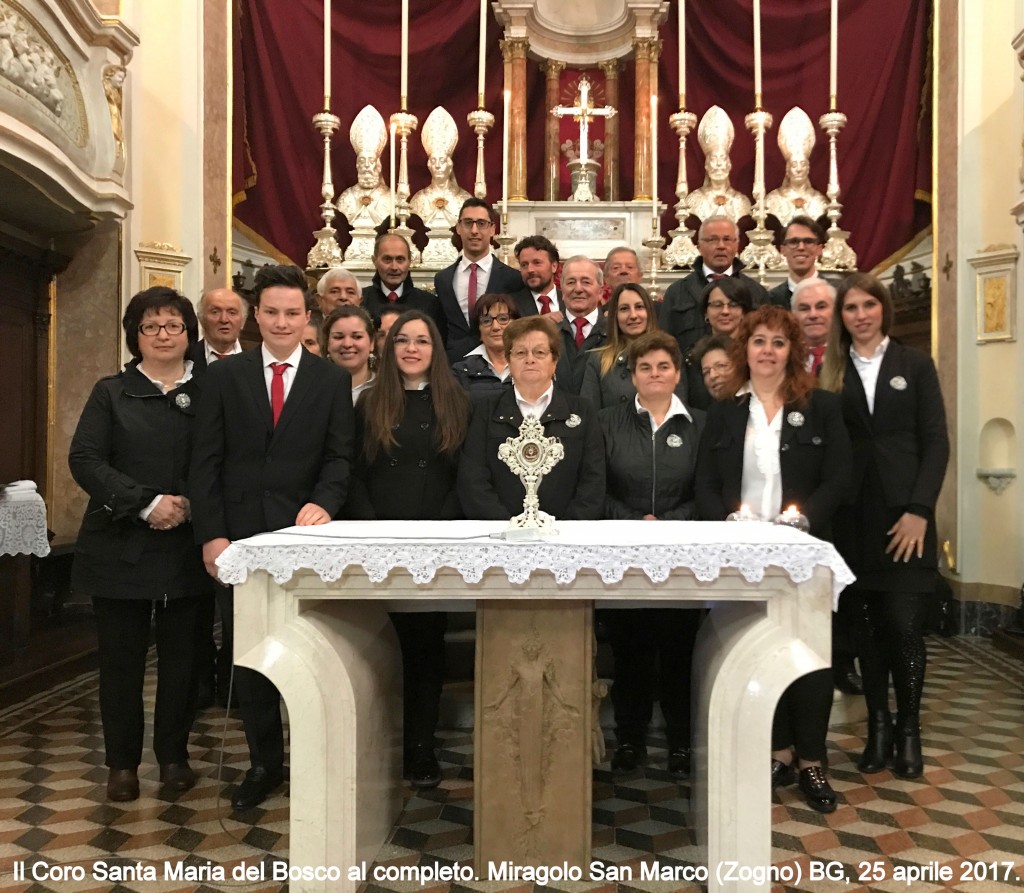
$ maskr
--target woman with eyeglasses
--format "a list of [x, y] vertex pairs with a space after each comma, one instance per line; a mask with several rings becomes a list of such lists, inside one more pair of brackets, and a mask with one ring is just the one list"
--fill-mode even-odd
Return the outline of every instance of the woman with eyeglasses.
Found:
[[521, 317], [515, 302], [509, 295], [488, 292], [476, 302], [471, 318], [471, 323], [479, 332], [480, 344], [452, 365], [456, 377], [474, 401], [488, 394], [511, 387], [510, 371], [504, 348], [503, 333], [510, 322]]
[[360, 395], [374, 384], [375, 357], [373, 351], [375, 340], [374, 325], [368, 313], [362, 308], [349, 305], [340, 305], [329, 313], [320, 328], [320, 345], [322, 354], [332, 362], [348, 371], [351, 377], [353, 405], [357, 402]]
[[194, 786], [196, 778], [188, 763], [188, 738], [195, 711], [194, 671], [197, 617], [202, 598], [211, 598], [189, 516], [188, 481], [198, 389], [188, 352], [198, 341], [198, 322], [190, 301], [170, 288], [154, 287], [134, 295], [127, 308], [122, 323], [132, 360], [120, 373], [99, 380], [84, 408], [70, 446], [69, 464], [73, 477], [90, 497], [77, 540], [71, 586], [92, 599], [98, 634], [100, 712], [104, 736], [108, 800], [119, 802], [137, 800], [144, 734], [143, 687], [151, 629], [154, 625], [158, 661], [153, 743], [163, 789], [180, 793]]
[[521, 481], [498, 456], [498, 447], [510, 437], [516, 437], [526, 416], [532, 416], [540, 422], [546, 436], [560, 438], [565, 455], [545, 477], [539, 492], [540, 509], [556, 518], [594, 520], [602, 517], [605, 493], [605, 466], [601, 431], [596, 408], [582, 397], [560, 390], [553, 381], [562, 346], [561, 332], [545, 316], [527, 316], [510, 322], [502, 334], [513, 387], [486, 396], [475, 404], [459, 466], [458, 493], [466, 518], [504, 521], [523, 512], [525, 489]]
[[[627, 360], [628, 349], [636, 339], [658, 329], [656, 314], [651, 297], [642, 285], [625, 282], [614, 289], [607, 306], [607, 341], [603, 346], [589, 352], [580, 393], [600, 409], [630, 402], [636, 397], [636, 390]], [[681, 377], [674, 391], [681, 401], [685, 401], [687, 396], [687, 381]]]
[[[439, 330], [430, 316], [412, 309], [397, 317], [385, 342], [375, 383], [356, 404], [355, 463], [345, 515], [350, 518], [377, 520], [446, 520], [461, 517], [456, 490], [456, 469], [469, 418], [470, 401], [449, 370]], [[437, 611], [421, 613], [397, 612], [390, 614], [403, 654], [404, 704], [404, 771], [414, 788], [432, 788], [440, 782], [441, 774], [435, 751], [435, 734], [444, 675], [444, 638], [447, 615]]]
[[[737, 330], [742, 319], [753, 310], [753, 297], [747, 284], [739, 277], [724, 277], [708, 283], [701, 296], [701, 306], [708, 334], [730, 339]], [[695, 350], [691, 350], [686, 359], [689, 400], [689, 404], [699, 409], [707, 409], [713, 401], [704, 379]]]

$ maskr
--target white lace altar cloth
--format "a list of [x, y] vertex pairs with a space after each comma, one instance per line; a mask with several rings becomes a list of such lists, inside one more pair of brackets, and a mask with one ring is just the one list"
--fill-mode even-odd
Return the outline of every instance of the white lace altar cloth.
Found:
[[768, 567], [782, 568], [795, 584], [808, 581], [817, 567], [828, 567], [833, 576], [833, 605], [854, 576], [833, 546], [792, 528], [764, 522], [621, 521], [558, 521], [558, 535], [540, 542], [509, 542], [491, 537], [507, 529], [507, 522], [464, 521], [336, 521], [317, 527], [293, 527], [236, 541], [217, 560], [222, 582], [241, 585], [251, 571], [266, 570], [279, 585], [285, 583], [297, 569], [312, 569], [326, 582], [337, 581], [348, 567], [359, 566], [373, 583], [383, 581], [394, 569], [405, 569], [419, 585], [429, 583], [440, 567], [454, 568], [467, 583], [478, 583], [489, 568], [501, 568], [511, 583], [525, 583], [536, 570], [550, 571], [558, 583], [570, 583], [581, 570], [592, 569], [608, 584], [619, 582], [627, 570], [639, 569], [654, 583], [664, 582], [673, 570], [688, 569], [701, 582], [715, 581], [723, 569], [736, 568], [747, 582], [761, 582]]
[[32, 554], [42, 558], [50, 553], [47, 535], [46, 514], [46, 506], [41, 496], [33, 489], [13, 487], [9, 489], [0, 489], [0, 555]]

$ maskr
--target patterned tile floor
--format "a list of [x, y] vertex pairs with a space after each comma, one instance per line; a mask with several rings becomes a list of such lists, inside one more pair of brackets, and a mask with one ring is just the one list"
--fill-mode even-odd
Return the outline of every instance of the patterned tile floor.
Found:
[[[955, 890], [964, 893], [1024, 889], [1024, 665], [1007, 658], [983, 639], [930, 640], [930, 664], [924, 716], [926, 772], [920, 781], [899, 780], [887, 772], [864, 778], [853, 765], [862, 745], [855, 698], [837, 703], [829, 738], [830, 776], [840, 796], [839, 810], [826, 817], [807, 808], [795, 787], [779, 791], [773, 810], [773, 861], [776, 871], [799, 872], [800, 879], [771, 884], [771, 891], [912, 891]], [[192, 763], [202, 779], [195, 789], [180, 796], [160, 795], [153, 763], [142, 765], [142, 798], [132, 804], [106, 804], [95, 675], [89, 674], [0, 714], [0, 891], [158, 893], [165, 891], [278, 891], [288, 886], [273, 880], [274, 865], [285, 865], [288, 853], [288, 799], [282, 791], [241, 821], [232, 817], [222, 796], [241, 775], [248, 760], [238, 719], [209, 711], [197, 721], [192, 740]], [[664, 750], [652, 748], [649, 768], [635, 778], [615, 779], [605, 763], [595, 770], [593, 833], [594, 858], [637, 879], [533, 883], [372, 881], [362, 886], [364, 892], [564, 891], [701, 891], [701, 885], [640, 879], [640, 863], [685, 867], [697, 859], [692, 835], [685, 822], [689, 791], [664, 772]], [[384, 871], [406, 866], [463, 865], [472, 858], [472, 737], [463, 731], [443, 735], [444, 782], [438, 789], [409, 796], [401, 820], [375, 863]], [[844, 873], [848, 879], [810, 878], [812, 862]], [[909, 873], [924, 871], [924, 879], [902, 879]], [[29, 880], [14, 876], [23, 865]], [[43, 880], [31, 880], [32, 864]], [[151, 866], [158, 880], [144, 877]]]

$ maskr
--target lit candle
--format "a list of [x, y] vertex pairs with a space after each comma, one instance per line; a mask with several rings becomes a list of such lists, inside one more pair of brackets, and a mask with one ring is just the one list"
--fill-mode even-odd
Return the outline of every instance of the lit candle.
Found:
[[409, 0], [402, 0], [401, 15], [401, 70], [400, 85], [401, 111], [407, 111], [408, 86], [408, 46]]
[[484, 108], [485, 78], [486, 41], [487, 27], [486, 21], [487, 9], [487, 0], [480, 1], [479, 46], [478, 77], [478, 108]]
[[837, 106], [837, 78], [838, 32], [838, 0], [831, 0], [830, 39], [830, 110], [835, 111]]
[[503, 150], [502, 173], [502, 212], [503, 218], [502, 223], [503, 227], [507, 221], [508, 201], [508, 186], [510, 131], [510, 116], [511, 94], [510, 90], [505, 90], [503, 97]]
[[685, 94], [686, 92], [686, 77], [685, 73], [686, 51], [685, 16], [685, 0], [679, 0], [678, 5], [678, 30], [679, 52], [678, 72], [679, 94], [679, 108], [682, 110], [686, 108]]
[[652, 200], [652, 212], [655, 232], [660, 229], [658, 225], [659, 218], [658, 195], [658, 159], [657, 136], [658, 130], [657, 113], [658, 95], [651, 95], [651, 166]]
[[753, 8], [754, 10], [754, 42], [755, 108], [760, 110], [761, 106], [762, 91], [761, 68], [761, 25], [760, 0], [754, 0]]
[[391, 229], [394, 230], [396, 223], [396, 146], [395, 142], [396, 130], [396, 125], [392, 122], [389, 127], [390, 133], [390, 180], [391, 202]]
[[783, 513], [783, 518], [790, 520], [794, 520], [800, 517], [800, 513], [795, 505], [790, 505]]
[[330, 111], [331, 82], [330, 73], [331, 69], [331, 0], [324, 0], [324, 23], [323, 44], [324, 72], [323, 77], [324, 111]]

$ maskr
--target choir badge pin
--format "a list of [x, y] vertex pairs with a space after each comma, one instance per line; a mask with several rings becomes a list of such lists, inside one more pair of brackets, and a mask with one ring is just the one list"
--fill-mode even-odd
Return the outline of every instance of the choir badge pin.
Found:
[[669, 447], [677, 448], [682, 446], [683, 440], [679, 435], [673, 434], [667, 437], [666, 442]]
[[793, 411], [788, 414], [787, 419], [788, 424], [793, 427], [799, 427], [803, 426], [805, 419], [803, 415], [799, 412]]
[[191, 400], [188, 394], [184, 393], [179, 393], [175, 398], [175, 403], [180, 409], [185, 410], [189, 408], [191, 404]]
[[905, 378], [901, 376], [895, 376], [889, 381], [890, 385], [894, 390], [901, 391], [906, 390], [907, 386], [907, 382]]
[[578, 427], [582, 421], [579, 415], [572, 413], [566, 421], [566, 426], [572, 428]]

